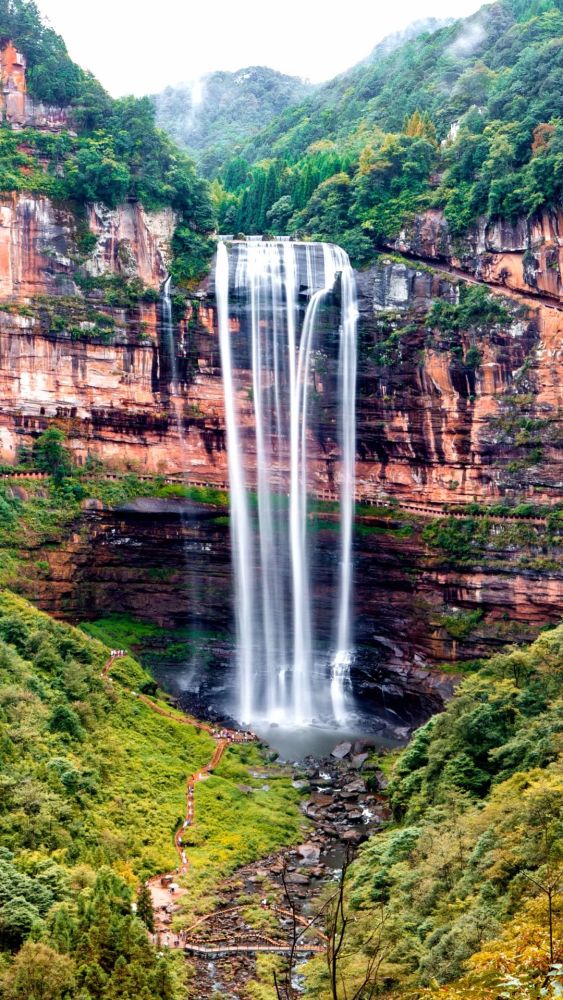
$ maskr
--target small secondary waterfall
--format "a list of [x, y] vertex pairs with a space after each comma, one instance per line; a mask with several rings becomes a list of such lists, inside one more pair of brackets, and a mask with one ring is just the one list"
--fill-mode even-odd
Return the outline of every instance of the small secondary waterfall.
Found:
[[[181, 412], [176, 398], [178, 391], [179, 376], [174, 331], [173, 309], [170, 290], [172, 280], [170, 276], [165, 281], [162, 288], [160, 303], [161, 309], [161, 326], [167, 363], [169, 369], [168, 373], [170, 380], [170, 392], [174, 398], [174, 407], [177, 418]], [[179, 429], [182, 436], [182, 421], [179, 419]]]
[[[356, 356], [357, 305], [354, 276], [347, 254], [335, 245], [256, 240], [232, 243], [230, 255], [224, 242], [218, 244], [215, 283], [225, 402], [237, 632], [239, 691], [238, 718], [247, 723], [261, 719], [285, 725], [303, 725], [330, 717], [341, 725], [346, 721], [352, 645], [351, 629], [352, 535], [354, 504]], [[338, 345], [336, 388], [337, 410], [335, 443], [339, 452], [340, 524], [340, 552], [333, 638], [330, 648], [321, 648], [313, 608], [310, 553], [307, 528], [309, 496], [317, 455], [310, 454], [314, 431], [314, 412], [323, 393], [324, 367], [337, 339]], [[243, 309], [245, 329], [238, 335], [234, 310]], [[251, 384], [242, 380], [242, 370], [251, 370]]]

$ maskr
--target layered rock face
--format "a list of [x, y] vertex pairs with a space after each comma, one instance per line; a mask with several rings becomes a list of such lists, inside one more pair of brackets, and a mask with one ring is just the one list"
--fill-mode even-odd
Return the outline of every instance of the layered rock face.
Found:
[[[157, 296], [167, 272], [167, 251], [174, 224], [172, 213], [149, 214], [133, 203], [111, 211], [93, 205], [88, 215], [88, 232], [98, 237], [93, 251], [81, 252], [82, 233], [70, 212], [43, 199], [14, 195], [0, 202], [0, 448], [2, 461], [14, 461], [20, 448], [53, 422], [65, 430], [78, 463], [95, 454], [114, 469], [187, 476], [193, 483], [227, 483], [223, 397], [213, 286], [209, 281], [177, 314], [172, 345], [164, 330]], [[445, 504], [525, 500], [549, 504], [561, 496], [561, 315], [555, 301], [495, 288], [496, 311], [467, 299], [473, 278], [453, 273], [445, 222], [435, 214], [422, 223], [435, 239], [404, 246], [412, 254], [439, 257], [438, 266], [384, 256], [357, 277], [361, 317], [358, 384], [357, 499], [400, 501], [410, 512], [417, 503], [439, 516]], [[481, 550], [462, 559], [435, 545], [415, 512], [408, 532], [403, 523], [361, 529], [356, 557], [359, 643], [369, 653], [358, 659], [358, 672], [373, 679], [379, 661], [390, 670], [483, 654], [503, 642], [530, 637], [560, 614], [561, 586], [553, 541], [545, 525], [526, 539], [492, 528]], [[155, 518], [156, 543], [142, 518], [114, 523], [106, 511], [99, 530], [62, 546], [46, 583], [36, 582], [40, 602], [54, 612], [77, 618], [85, 614], [124, 609], [165, 623], [182, 618], [188, 599], [180, 566], [169, 587], [162, 570], [183, 559], [182, 529]], [[319, 416], [317, 436], [309, 444], [314, 458], [311, 483], [318, 496], [329, 500], [337, 495], [338, 446], [335, 437], [335, 363], [338, 341], [334, 333], [319, 341], [314, 400]], [[229, 616], [227, 532], [223, 525], [217, 576], [205, 568], [219, 536], [207, 537], [212, 522], [203, 524], [193, 557], [193, 581], [210, 580], [204, 589], [202, 619]], [[139, 297], [131, 304], [108, 306], [102, 284], [107, 278], [125, 285], [136, 277], [153, 291], [152, 302]], [[251, 377], [238, 397], [249, 442], [253, 442]], [[237, 362], [245, 379], [243, 311], [232, 319]], [[133, 562], [145, 552], [157, 576], [141, 585]], [[326, 532], [326, 560], [319, 563], [329, 575], [334, 570], [334, 533]], [[115, 529], [123, 544], [115, 551], [103, 541]], [[116, 551], [124, 556], [121, 570], [113, 560]], [[250, 446], [249, 482], [254, 473]], [[322, 572], [317, 589], [322, 602]], [[201, 605], [191, 590], [193, 608]], [[547, 290], [547, 277], [536, 285]]]
[[[434, 209], [417, 218], [394, 242], [391, 248], [418, 259], [412, 266], [391, 264], [389, 270], [377, 276], [372, 287], [375, 308], [423, 314], [434, 297], [458, 293], [467, 282], [486, 283], [512, 311], [513, 321], [488, 330], [478, 325], [475, 331], [462, 331], [464, 347], [473, 342], [483, 355], [473, 377], [441, 352], [426, 349], [424, 364], [418, 366], [417, 382], [406, 391], [412, 403], [392, 418], [389, 437], [396, 440], [397, 448], [386, 449], [385, 462], [391, 467], [399, 449], [411, 465], [414, 478], [407, 473], [402, 487], [400, 470], [391, 473], [398, 491], [417, 492], [417, 486], [428, 497], [443, 499], [451, 487], [454, 499], [485, 499], [500, 496], [533, 496], [541, 500], [557, 499], [563, 482], [561, 459], [563, 390], [563, 286], [561, 276], [563, 264], [563, 212], [543, 212], [533, 220], [487, 222], [483, 220], [463, 238], [453, 238], [443, 213]], [[409, 434], [408, 421], [417, 399], [418, 429]], [[422, 457], [422, 469], [415, 468]]]
[[[152, 472], [166, 468], [170, 455], [170, 428], [173, 411], [168, 404], [167, 379], [162, 377], [160, 351], [159, 290], [166, 276], [175, 219], [172, 211], [146, 213], [140, 205], [131, 202], [113, 211], [94, 204], [89, 211], [87, 232], [96, 237], [94, 251], [81, 254], [82, 224], [69, 210], [45, 198], [13, 194], [0, 200], [0, 424], [0, 461], [15, 462], [20, 445], [27, 444], [53, 420], [67, 432], [78, 463], [92, 452], [122, 467], [135, 464]], [[128, 283], [135, 279], [154, 293], [127, 300]], [[108, 306], [104, 280], [119, 304]]]
[[[230, 677], [235, 658], [233, 602], [229, 528], [223, 509], [191, 502], [142, 498], [109, 511], [88, 503], [81, 521], [61, 546], [34, 552], [31, 561], [50, 568], [35, 580], [32, 572], [26, 585], [34, 600], [53, 615], [80, 621], [119, 612], [150, 620], [175, 635], [183, 635], [183, 659], [167, 662], [170, 655], [165, 637], [154, 641], [156, 675], [165, 675], [169, 686], [181, 693], [192, 658], [198, 665], [191, 689], [202, 692], [216, 685], [218, 676]], [[393, 709], [404, 723], [419, 722], [441, 706], [452, 690], [451, 680], [421, 667], [429, 661], [424, 631], [428, 623], [421, 614], [419, 621], [418, 647], [413, 647], [404, 619], [408, 599], [393, 606], [385, 579], [396, 558], [392, 527], [383, 531], [358, 537], [356, 556], [357, 575], [355, 593], [359, 651], [355, 675], [356, 689], [362, 689], [374, 710]], [[314, 570], [315, 616], [324, 629], [323, 640], [329, 641], [338, 586], [334, 553], [334, 535], [329, 523], [317, 525], [318, 555]], [[441, 606], [440, 584], [436, 580], [432, 599]], [[377, 607], [383, 598], [388, 605], [382, 618]], [[389, 628], [397, 638], [390, 642]]]
[[32, 100], [27, 92], [26, 75], [27, 60], [23, 54], [17, 50], [13, 43], [9, 42], [0, 51], [0, 119], [16, 127], [29, 126], [52, 129], [67, 127], [67, 109], [46, 105]]
[[472, 286], [447, 273], [384, 258], [377, 266], [360, 275], [362, 323], [358, 453], [359, 488], [366, 494], [378, 489], [394, 497], [440, 503], [489, 502], [500, 497], [548, 502], [558, 499], [563, 482], [561, 417], [563, 404], [561, 330], [562, 316], [558, 309], [502, 295], [495, 298], [504, 316], [491, 320], [476, 299], [473, 311], [465, 309], [465, 329], [456, 327], [457, 317], [446, 309], [433, 320], [432, 303], [456, 306]]
[[[159, 290], [165, 277], [174, 218], [171, 212], [150, 214], [134, 203], [112, 211], [93, 205], [88, 214], [88, 232], [96, 237], [96, 246], [76, 264], [81, 233], [72, 214], [45, 199], [14, 195], [0, 203], [0, 381], [3, 403], [0, 419], [2, 461], [14, 461], [20, 444], [27, 444], [54, 419], [68, 433], [78, 463], [92, 453], [116, 469], [189, 475], [194, 481], [223, 484], [227, 481], [223, 401], [213, 287], [207, 284], [177, 317], [174, 336], [175, 365], [160, 322], [158, 304], [139, 299], [133, 306], [108, 308], [99, 287], [84, 289], [84, 274], [93, 285], [110, 277], [126, 282], [139, 277], [149, 289]], [[428, 318], [433, 303], [456, 305], [470, 284], [450, 272], [384, 258], [358, 276], [361, 309], [358, 396], [358, 498], [421, 498], [439, 503], [486, 501], [508, 496], [550, 502], [561, 488], [561, 312], [542, 300], [502, 294], [503, 319], [492, 322], [478, 315], [465, 317], [466, 329], [445, 330]], [[312, 488], [321, 496], [337, 495], [338, 446], [335, 437], [335, 379], [336, 337], [320, 331], [314, 403], [320, 413], [317, 440], [311, 442]], [[443, 219], [434, 212], [401, 239], [409, 252], [446, 257], [452, 246]], [[240, 394], [241, 418], [252, 433], [251, 376], [245, 374], [249, 392]], [[536, 276], [536, 289], [549, 286], [555, 296], [555, 269], [545, 266]], [[245, 340], [244, 308], [232, 317], [234, 344]], [[475, 268], [499, 269], [477, 253]], [[522, 245], [517, 226], [511, 232], [513, 245]], [[237, 365], [245, 367], [244, 350], [237, 350]], [[542, 262], [552, 252], [541, 243]]]
[[396, 250], [433, 261], [446, 262], [480, 279], [513, 291], [550, 299], [559, 304], [563, 296], [562, 272], [563, 266], [563, 214], [561, 210], [543, 211], [532, 219], [519, 219], [514, 224], [502, 219], [491, 223], [484, 218], [463, 237], [451, 235], [447, 221], [440, 210], [432, 210], [416, 218], [411, 226], [403, 230], [391, 246]]
[[[407, 696], [430, 711], [450, 689], [431, 669], [434, 664], [489, 655], [510, 641], [530, 641], [542, 626], [560, 618], [561, 579], [556, 570], [560, 548], [543, 525], [522, 523], [473, 523], [470, 534], [482, 535], [482, 543], [454, 556], [433, 544], [430, 521], [406, 514], [378, 511], [359, 518], [356, 528], [354, 561], [355, 687], [375, 704], [393, 706]], [[166, 630], [186, 629], [188, 637], [183, 664], [193, 656], [205, 674], [228, 670], [234, 662], [234, 631], [229, 528], [224, 509], [192, 502], [143, 498], [123, 505], [117, 510], [103, 509], [99, 503], [86, 502], [83, 515], [57, 547], [50, 545], [28, 552], [29, 570], [19, 582], [25, 593], [53, 615], [79, 621], [119, 612], [150, 620]], [[338, 567], [334, 541], [335, 515], [327, 513], [312, 521], [316, 555], [312, 566], [315, 619], [320, 623], [322, 643], [330, 643], [337, 592]], [[162, 638], [160, 656], [166, 658], [165, 642]], [[546, 572], [547, 558], [552, 560], [551, 570]]]

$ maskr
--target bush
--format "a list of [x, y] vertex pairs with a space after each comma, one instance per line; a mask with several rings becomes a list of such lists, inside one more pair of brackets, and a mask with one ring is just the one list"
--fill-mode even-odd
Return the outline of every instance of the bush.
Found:
[[79, 718], [75, 712], [69, 707], [65, 705], [59, 705], [55, 709], [49, 722], [49, 727], [52, 732], [66, 734], [75, 739], [82, 739], [84, 734]]
[[66, 439], [64, 433], [56, 427], [51, 427], [38, 437], [33, 448], [33, 457], [36, 467], [41, 471], [49, 473], [56, 484], [61, 484], [65, 478], [72, 474], [73, 468], [69, 451], [65, 446]]

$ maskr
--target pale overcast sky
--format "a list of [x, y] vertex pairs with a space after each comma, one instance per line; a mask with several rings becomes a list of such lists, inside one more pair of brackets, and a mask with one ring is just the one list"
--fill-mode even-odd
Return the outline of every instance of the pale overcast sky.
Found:
[[366, 57], [378, 41], [415, 20], [427, 17], [462, 17], [478, 9], [483, 0], [358, 0], [269, 0], [150, 0], [97, 0], [87, 8], [83, 0], [38, 0], [39, 8], [66, 41], [73, 59], [93, 72], [115, 97], [131, 92], [140, 95], [159, 91], [169, 84], [192, 80], [216, 69], [234, 70], [250, 65], [264, 65], [317, 82], [328, 79]]

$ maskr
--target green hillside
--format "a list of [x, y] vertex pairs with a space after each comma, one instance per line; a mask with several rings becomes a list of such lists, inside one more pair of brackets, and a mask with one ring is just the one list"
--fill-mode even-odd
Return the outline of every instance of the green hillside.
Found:
[[378, 243], [391, 239], [416, 214], [428, 208], [442, 208], [454, 234], [463, 232], [480, 215], [513, 219], [560, 203], [563, 190], [563, 127], [561, 123], [563, 68], [563, 17], [561, 0], [507, 0], [484, 7], [472, 17], [421, 35], [320, 88], [302, 104], [288, 110], [242, 147], [221, 173], [221, 186], [214, 191], [222, 231], [294, 233], [335, 241], [347, 248], [357, 262], [369, 259]]
[[[135, 996], [167, 999], [182, 996], [173, 962], [158, 960], [141, 923], [130, 912], [139, 878], [171, 867], [176, 862], [171, 833], [183, 811], [185, 773], [209, 758], [211, 739], [195, 730], [164, 721], [116, 685], [103, 684], [100, 673], [109, 651], [77, 630], [53, 621], [7, 591], [0, 593], [0, 984], [1, 996], [25, 999], [66, 997], [101, 998], [131, 995], [116, 992], [118, 983], [139, 989]], [[119, 674], [138, 688], [151, 680], [133, 660], [123, 660]]]
[[[173, 869], [177, 862], [172, 836], [184, 815], [186, 778], [209, 761], [216, 745], [206, 732], [158, 714], [134, 694], [157, 687], [133, 657], [121, 659], [107, 682], [100, 675], [110, 649], [79, 630], [53, 620], [5, 589], [0, 597], [0, 996], [19, 1000], [186, 1000], [184, 956], [160, 958], [146, 936], [146, 929], [130, 909], [142, 879]], [[203, 807], [196, 823], [191, 882], [210, 892], [238, 864], [251, 861], [298, 837], [301, 823], [297, 804], [299, 796], [286, 776], [275, 776], [270, 790], [259, 789], [251, 805], [239, 787], [241, 781], [259, 786], [250, 770], [264, 764], [256, 746], [232, 747], [202, 793]]]
[[262, 66], [251, 66], [232, 72], [219, 71], [209, 74], [200, 81], [197, 88], [186, 85], [170, 86], [153, 98], [158, 125], [193, 156], [202, 171], [211, 177], [230, 155], [235, 147], [252, 136], [290, 106], [300, 103], [315, 88], [305, 81]]
[[[563, 771], [563, 625], [540, 636], [532, 646], [497, 655], [464, 680], [448, 709], [419, 729], [392, 769], [388, 792], [395, 822], [361, 849], [350, 878], [348, 927], [342, 960], [347, 989], [351, 996], [371, 958], [376, 957], [378, 990], [372, 995], [413, 1000], [530, 1000], [559, 997], [563, 931]], [[324, 998], [329, 994], [325, 964], [318, 962], [310, 968], [308, 996]], [[550, 909], [553, 934], [550, 946]]]

